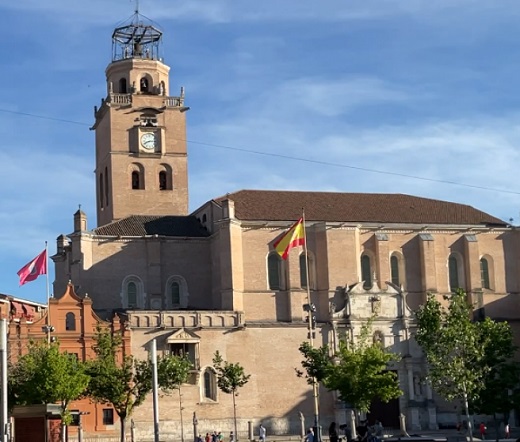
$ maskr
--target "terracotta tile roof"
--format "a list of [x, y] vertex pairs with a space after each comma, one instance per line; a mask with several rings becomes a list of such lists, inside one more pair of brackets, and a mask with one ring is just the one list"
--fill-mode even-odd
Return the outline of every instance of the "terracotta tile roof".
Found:
[[104, 236], [135, 236], [154, 235], [178, 237], [205, 237], [210, 236], [208, 232], [194, 216], [158, 216], [132, 215], [125, 218], [97, 228], [93, 230], [93, 234]]
[[226, 199], [234, 200], [235, 217], [241, 220], [266, 220], [279, 221], [298, 220], [304, 207], [306, 219], [312, 221], [386, 223], [429, 224], [484, 225], [507, 226], [505, 222], [484, 212], [467, 205], [401, 194], [343, 193], [321, 192], [287, 191], [242, 190], [214, 200], [219, 204]]

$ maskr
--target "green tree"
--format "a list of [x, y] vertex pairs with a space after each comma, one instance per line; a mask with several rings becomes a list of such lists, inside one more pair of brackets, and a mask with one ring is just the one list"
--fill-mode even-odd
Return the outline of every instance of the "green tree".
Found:
[[357, 339], [340, 338], [338, 353], [332, 353], [330, 348], [326, 345], [315, 349], [307, 342], [302, 343], [299, 348], [304, 357], [302, 365], [305, 371], [296, 370], [299, 377], [304, 376], [311, 385], [314, 378], [321, 383], [329, 390], [336, 390], [339, 394], [340, 399], [351, 405], [357, 411], [368, 412], [374, 399], [378, 398], [384, 402], [397, 398], [402, 395], [396, 373], [388, 369], [390, 364], [399, 360], [399, 355], [393, 353], [384, 348], [379, 342], [372, 340], [371, 331], [372, 319], [362, 326], [360, 334]]
[[188, 382], [193, 365], [191, 361], [184, 355], [180, 356], [174, 355], [168, 355], [158, 359], [158, 384], [165, 393], [170, 393], [174, 390], [178, 391], [181, 426], [181, 442], [184, 442], [183, 409], [181, 389], [182, 385]]
[[112, 333], [110, 330], [98, 328], [95, 338], [94, 351], [97, 357], [88, 363], [88, 371], [91, 377], [88, 393], [96, 402], [111, 404], [120, 418], [120, 442], [126, 441], [126, 421], [134, 409], [140, 405], [145, 400], [146, 396], [152, 389], [152, 373], [150, 360], [140, 361], [131, 356], [122, 356], [121, 351], [121, 335]]
[[238, 396], [238, 389], [244, 386], [248, 381], [251, 375], [246, 375], [243, 367], [238, 363], [231, 363], [223, 360], [223, 359], [218, 350], [214, 355], [213, 362], [215, 370], [216, 370], [217, 384], [220, 390], [227, 394], [232, 394], [234, 419], [234, 427], [235, 441], [238, 441], [236, 404], [236, 396]]
[[496, 322], [487, 317], [480, 325], [482, 335], [489, 337], [482, 362], [489, 369], [484, 375], [482, 383], [482, 389], [471, 405], [474, 411], [480, 414], [494, 415], [496, 437], [497, 441], [499, 437], [499, 422], [497, 414], [508, 415], [510, 410], [517, 409], [520, 405], [520, 364], [513, 359], [517, 348], [513, 342], [513, 335], [510, 325], [506, 322]]
[[68, 408], [70, 402], [79, 398], [85, 394], [90, 379], [86, 371], [85, 364], [78, 360], [76, 355], [60, 351], [59, 343], [33, 342], [29, 344], [28, 352], [12, 365], [9, 374], [9, 388], [11, 397], [16, 405], [47, 404], [56, 403], [60, 405], [62, 428], [62, 441], [65, 434], [64, 427], [70, 423], [71, 417]]
[[434, 389], [447, 400], [457, 400], [462, 401], [468, 425], [470, 440], [473, 440], [469, 406], [470, 402], [476, 403], [484, 385], [488, 381], [494, 364], [493, 359], [500, 356], [504, 342], [498, 343], [494, 350], [493, 339], [498, 338], [497, 333], [504, 331], [502, 326], [489, 319], [482, 321], [472, 321], [472, 307], [468, 301], [466, 294], [463, 290], [458, 289], [452, 294], [444, 297], [448, 302], [447, 308], [441, 305], [434, 295], [428, 295], [427, 301], [416, 313], [418, 328], [415, 338], [424, 351], [429, 367], [428, 377]]

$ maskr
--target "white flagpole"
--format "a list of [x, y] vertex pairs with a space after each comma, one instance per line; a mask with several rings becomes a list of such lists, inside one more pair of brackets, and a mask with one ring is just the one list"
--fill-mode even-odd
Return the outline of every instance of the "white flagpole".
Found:
[[[311, 302], [309, 264], [309, 260], [305, 222], [305, 213], [302, 207], [302, 219], [304, 238], [304, 247], [305, 261], [306, 275], [307, 297], [307, 303], [309, 307], [308, 328], [308, 335], [310, 346], [313, 347], [314, 343], [315, 323], [316, 309]], [[316, 434], [315, 433], [316, 442], [321, 442], [321, 429], [319, 423], [319, 398], [318, 383], [315, 377], [312, 379], [314, 410], [314, 423]]]
[[152, 390], [153, 408], [154, 430], [154, 442], [159, 442], [159, 413], [158, 390], [158, 378], [157, 355], [157, 348], [156, 339], [154, 338], [151, 342], [151, 351], [152, 373]]

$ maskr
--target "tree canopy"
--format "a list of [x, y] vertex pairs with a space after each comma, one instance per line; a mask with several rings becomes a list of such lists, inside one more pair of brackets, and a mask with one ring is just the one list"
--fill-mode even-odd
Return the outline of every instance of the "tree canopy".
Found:
[[62, 423], [66, 424], [70, 422], [70, 416], [68, 410], [69, 403], [85, 394], [90, 379], [86, 371], [84, 363], [78, 360], [76, 355], [60, 351], [60, 347], [58, 341], [50, 344], [43, 342], [30, 342], [27, 354], [20, 357], [18, 361], [12, 365], [9, 371], [9, 387], [12, 404], [19, 405], [44, 404], [59, 404], [61, 408]]
[[480, 412], [492, 414], [498, 411], [509, 411], [512, 407], [513, 401], [517, 400], [517, 395], [508, 396], [507, 390], [512, 389], [518, 393], [518, 365], [512, 361], [515, 350], [512, 340], [512, 334], [509, 324], [502, 322], [497, 322], [487, 318], [481, 321], [476, 321], [472, 318], [473, 308], [465, 292], [459, 289], [453, 293], [444, 297], [448, 306], [443, 306], [433, 294], [428, 295], [427, 302], [417, 310], [417, 328], [416, 339], [426, 355], [429, 370], [428, 377], [434, 389], [447, 400], [459, 400], [463, 403], [468, 423], [470, 423], [470, 404]]
[[152, 388], [152, 373], [150, 361], [142, 361], [130, 356], [122, 356], [121, 351], [121, 336], [113, 333], [109, 330], [98, 328], [95, 338], [95, 344], [93, 348], [97, 358], [88, 362], [88, 372], [91, 377], [88, 392], [89, 396], [96, 401], [109, 404], [113, 406], [121, 421], [121, 441], [125, 441], [126, 433], [126, 420], [135, 408], [141, 405]]
[[338, 352], [334, 352], [326, 345], [315, 349], [307, 342], [302, 343], [299, 348], [304, 357], [302, 365], [305, 371], [297, 370], [298, 377], [305, 376], [308, 383], [312, 384], [314, 378], [321, 383], [328, 389], [337, 391], [341, 400], [349, 404], [358, 411], [368, 412], [373, 401], [377, 399], [387, 402], [402, 395], [396, 373], [390, 370], [390, 364], [398, 361], [400, 357], [384, 348], [380, 342], [371, 340], [371, 331], [372, 319], [361, 327], [360, 335], [355, 339], [344, 338], [340, 339]]
[[231, 363], [224, 360], [218, 350], [214, 355], [213, 362], [215, 370], [216, 370], [217, 384], [220, 390], [227, 394], [231, 394], [233, 399], [234, 421], [235, 440], [238, 440], [237, 428], [236, 405], [236, 396], [238, 396], [238, 389], [244, 386], [248, 382], [251, 375], [247, 375], [244, 368], [238, 363]]

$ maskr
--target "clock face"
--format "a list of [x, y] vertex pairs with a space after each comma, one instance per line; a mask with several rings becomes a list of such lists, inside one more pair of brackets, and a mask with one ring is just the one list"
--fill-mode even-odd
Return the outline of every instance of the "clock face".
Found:
[[142, 147], [148, 150], [152, 150], [156, 148], [157, 146], [157, 141], [155, 133], [149, 132], [145, 133], [141, 136], [141, 143]]

